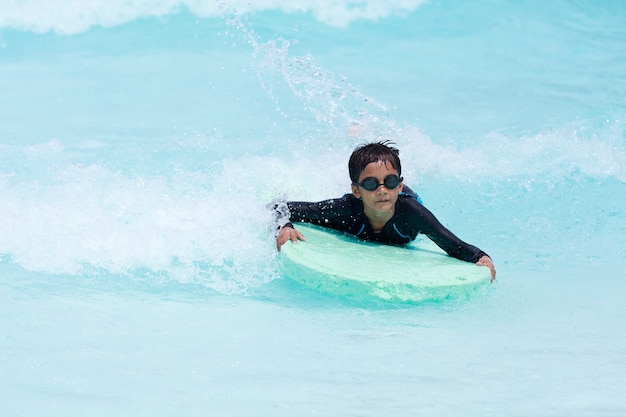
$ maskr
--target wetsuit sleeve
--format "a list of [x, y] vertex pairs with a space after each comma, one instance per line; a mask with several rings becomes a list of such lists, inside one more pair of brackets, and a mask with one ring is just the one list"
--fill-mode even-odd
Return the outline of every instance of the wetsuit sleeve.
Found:
[[295, 201], [278, 204], [275, 208], [277, 214], [277, 228], [292, 226], [291, 222], [305, 222], [342, 231], [348, 231], [353, 222], [355, 210], [355, 198], [351, 195], [347, 194], [341, 198], [332, 199], [316, 202], [299, 202]]
[[439, 221], [427, 208], [415, 201], [409, 203], [410, 216], [415, 225], [419, 229], [418, 231], [428, 236], [431, 240], [452, 257], [465, 261], [476, 263], [483, 256], [489, 256], [480, 249], [461, 240], [443, 225]]

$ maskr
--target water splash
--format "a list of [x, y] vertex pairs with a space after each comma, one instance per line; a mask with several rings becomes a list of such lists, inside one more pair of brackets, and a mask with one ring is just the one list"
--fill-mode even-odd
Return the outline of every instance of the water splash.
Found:
[[[101, 271], [130, 277], [140, 271], [142, 275], [165, 276], [182, 283], [193, 282], [226, 292], [240, 292], [265, 282], [275, 276], [269, 214], [263, 205], [259, 194], [262, 184], [254, 184], [253, 178], [262, 178], [249, 170], [245, 175], [240, 171], [247, 161], [225, 161], [208, 172], [179, 171], [170, 176], [131, 175], [103, 164], [83, 164], [75, 160], [77, 156], [56, 141], [33, 147], [4, 148], [4, 155], [11, 154], [13, 159], [25, 162], [21, 169], [3, 173], [0, 179], [0, 253], [8, 255], [11, 261], [30, 271], [73, 275], [97, 273]], [[269, 162], [256, 162], [258, 169], [264, 169]], [[241, 183], [219, 179], [241, 177]]]
[[547, 178], [552, 181], [581, 176], [593, 178], [613, 178], [626, 182], [626, 140], [623, 114], [599, 124], [595, 120], [576, 121], [558, 128], [548, 128], [531, 135], [515, 137], [494, 132], [487, 134], [476, 144], [462, 147], [438, 144], [417, 126], [399, 126], [387, 105], [378, 102], [350, 84], [346, 78], [329, 72], [317, 64], [311, 55], [298, 56], [290, 53], [290, 48], [294, 43], [281, 38], [260, 43], [252, 29], [235, 20], [229, 23], [245, 34], [254, 51], [255, 64], [261, 84], [288, 120], [295, 117], [289, 113], [294, 106], [280, 105], [283, 101], [289, 104], [295, 97], [298, 108], [304, 108], [319, 125], [323, 137], [318, 139], [320, 147], [333, 147], [339, 142], [349, 147], [361, 142], [384, 138], [396, 142], [409, 160], [420, 161], [416, 168], [418, 174], [466, 180], [517, 178], [531, 178], [530, 182], [541, 181]]

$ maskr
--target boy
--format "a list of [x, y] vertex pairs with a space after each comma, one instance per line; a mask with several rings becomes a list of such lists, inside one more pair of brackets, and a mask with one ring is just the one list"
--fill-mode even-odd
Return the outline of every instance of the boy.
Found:
[[313, 203], [307, 202], [289, 202], [277, 204], [276, 209], [279, 219], [279, 231], [276, 237], [277, 250], [290, 239], [293, 243], [306, 238], [294, 228], [291, 222], [306, 222], [338, 230], [354, 235], [360, 239], [390, 244], [406, 244], [415, 239], [418, 233], [425, 234], [452, 257], [490, 268], [492, 283], [496, 275], [495, 267], [490, 257], [480, 249], [462, 241], [440, 223], [431, 212], [422, 205], [416, 194], [402, 183], [399, 152], [388, 140], [366, 144], [355, 149], [349, 160], [349, 173], [352, 183], [352, 194], [347, 194], [340, 198]]

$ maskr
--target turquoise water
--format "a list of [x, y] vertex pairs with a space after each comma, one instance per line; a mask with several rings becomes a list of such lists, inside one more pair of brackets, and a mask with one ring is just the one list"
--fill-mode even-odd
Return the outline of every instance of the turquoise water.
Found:
[[[485, 1], [295, 2], [129, 1], [65, 1], [58, 7], [38, 0], [0, 4], [0, 304], [0, 414], [10, 416], [210, 415], [449, 416], [625, 416], [623, 385], [626, 369], [626, 209], [626, 5], [620, 1]], [[356, 302], [315, 293], [285, 279], [278, 269], [267, 205], [276, 195], [306, 201], [338, 196], [348, 191], [347, 158], [356, 144], [379, 137], [393, 139], [401, 150], [405, 181], [419, 191], [427, 206], [459, 236], [491, 254], [499, 275], [487, 294], [465, 302], [420, 305]]]

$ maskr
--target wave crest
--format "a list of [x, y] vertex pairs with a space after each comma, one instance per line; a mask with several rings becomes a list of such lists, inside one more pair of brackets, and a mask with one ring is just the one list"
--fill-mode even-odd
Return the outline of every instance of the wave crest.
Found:
[[392, 0], [381, 2], [375, 0], [363, 1], [348, 0], [340, 3], [330, 0], [311, 2], [303, 0], [285, 2], [281, 0], [271, 0], [254, 3], [242, 0], [215, 1], [209, 0], [74, 0], [64, 1], [62, 6], [48, 0], [8, 0], [0, 4], [0, 29], [14, 29], [39, 33], [52, 32], [68, 35], [84, 32], [95, 26], [110, 27], [144, 18], [159, 17], [188, 11], [199, 17], [220, 17], [276, 10], [286, 13], [309, 13], [322, 22], [330, 26], [344, 27], [357, 20], [375, 20], [396, 14], [412, 12], [427, 0]]

